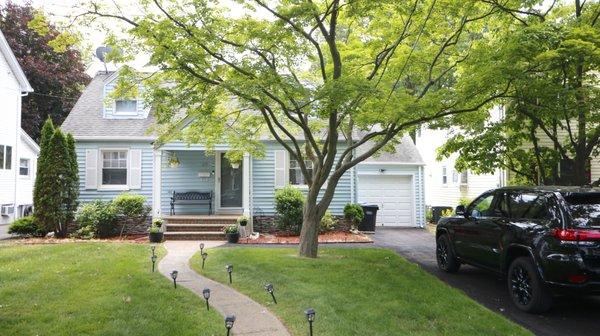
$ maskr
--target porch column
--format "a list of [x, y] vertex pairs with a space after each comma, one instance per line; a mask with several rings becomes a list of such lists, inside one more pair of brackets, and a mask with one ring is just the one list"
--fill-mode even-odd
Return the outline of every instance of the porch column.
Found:
[[161, 217], [161, 203], [162, 181], [162, 150], [153, 150], [153, 168], [152, 207], [153, 220]]
[[246, 232], [247, 236], [253, 232], [253, 227], [251, 215], [250, 202], [250, 182], [251, 176], [250, 172], [251, 170], [250, 153], [244, 153], [243, 160], [243, 177], [242, 200], [243, 214], [251, 218], [250, 219], [248, 225], [248, 232]]

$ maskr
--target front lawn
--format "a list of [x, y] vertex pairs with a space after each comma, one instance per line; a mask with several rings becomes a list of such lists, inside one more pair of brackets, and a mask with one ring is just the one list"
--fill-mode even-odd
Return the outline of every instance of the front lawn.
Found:
[[204, 308], [204, 302], [192, 293], [181, 287], [174, 291], [171, 281], [157, 272], [151, 273], [149, 245], [134, 244], [84, 243], [80, 244], [37, 245], [0, 245], [0, 334], [5, 335], [222, 335], [224, 328], [222, 318], [214, 311], [207, 312]]
[[[205, 270], [201, 271], [201, 258], [197, 253], [190, 263], [196, 271], [222, 283], [229, 283], [224, 266], [229, 263], [234, 265], [232, 286], [266, 306], [281, 319], [295, 335], [306, 335], [308, 329], [304, 309], [311, 307], [316, 310], [315, 335], [470, 335], [531, 335], [528, 331], [478, 304], [459, 291], [452, 288], [389, 250], [371, 248], [363, 249], [321, 248], [319, 258], [315, 260], [297, 257], [297, 249], [236, 247], [210, 249]], [[277, 305], [273, 304], [263, 285], [272, 281], [276, 290]]]

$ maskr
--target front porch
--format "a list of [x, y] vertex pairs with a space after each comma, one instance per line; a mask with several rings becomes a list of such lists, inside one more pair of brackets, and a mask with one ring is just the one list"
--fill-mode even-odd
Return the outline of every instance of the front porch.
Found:
[[[248, 154], [244, 155], [242, 163], [231, 163], [225, 155], [229, 149], [223, 146], [209, 153], [202, 146], [196, 145], [189, 146], [175, 143], [166, 145], [154, 151], [153, 211], [153, 218], [163, 218], [166, 224], [165, 235], [166, 239], [206, 240], [225, 239], [221, 229], [226, 225], [235, 224], [238, 216], [244, 214], [250, 217], [251, 213], [250, 204], [250, 158]], [[178, 198], [173, 201], [173, 193], [193, 193], [186, 197]], [[248, 223], [248, 228], [252, 233], [252, 223]]]

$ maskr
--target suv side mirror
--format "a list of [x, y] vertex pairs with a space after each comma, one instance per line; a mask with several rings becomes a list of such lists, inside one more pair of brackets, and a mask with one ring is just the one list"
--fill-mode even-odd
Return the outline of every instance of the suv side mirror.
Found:
[[466, 209], [464, 205], [458, 205], [455, 210], [455, 214], [458, 216], [466, 216]]

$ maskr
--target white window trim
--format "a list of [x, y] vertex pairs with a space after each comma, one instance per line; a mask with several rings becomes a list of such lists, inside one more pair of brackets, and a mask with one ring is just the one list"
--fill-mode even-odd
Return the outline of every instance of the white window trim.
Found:
[[[448, 171], [447, 166], [442, 166], [441, 176], [442, 180], [442, 182], [441, 180], [443, 186], [447, 186], [448, 184]], [[444, 180], [445, 177], [445, 182]]]
[[[19, 172], [19, 177], [22, 179], [30, 179], [32, 175], [32, 160], [29, 158], [19, 158], [19, 168], [18, 166]], [[21, 172], [21, 160], [26, 160], [28, 163], [27, 167], [28, 171], [28, 174], [26, 175], [22, 175]]]
[[[4, 147], [2, 154], [3, 156], [2, 160], [3, 164], [4, 165], [0, 166], [0, 171], [6, 171], [11, 172], [14, 166], [14, 165], [12, 161], [15, 156], [15, 146], [9, 145], [4, 145], [0, 144], [0, 147]], [[11, 160], [7, 160], [7, 147], [11, 147]], [[11, 169], [7, 169], [5, 168], [6, 166], [8, 161], [9, 161]]]
[[[102, 190], [106, 191], [109, 190], [122, 191], [126, 191], [130, 190], [129, 181], [130, 183], [129, 171], [130, 173], [130, 161], [131, 157], [129, 148], [100, 148], [98, 158], [98, 183], [97, 190]], [[127, 165], [126, 169], [127, 173], [126, 178], [128, 183], [124, 185], [106, 185], [102, 183], [102, 173], [104, 168], [103, 165], [103, 152], [114, 152], [116, 151], [123, 151], [127, 153], [127, 157], [126, 161]]]
[[[294, 160], [294, 161], [296, 160], [292, 158], [290, 156], [288, 160], [287, 171], [287, 176], [288, 174], [287, 180], [287, 184], [293, 187], [304, 190], [308, 190], [309, 188], [310, 187], [306, 184], [293, 184], [290, 182], [290, 178], [291, 176], [289, 172], [291, 169], [291, 161]], [[327, 180], [323, 186], [325, 187], [327, 185], [328, 181], [328, 178]], [[311, 161], [309, 160], [305, 160], [305, 162], [307, 161]], [[299, 166], [298, 169], [300, 169]], [[314, 165], [313, 168], [314, 170]]]
[[[136, 99], [114, 99], [113, 102], [113, 114], [117, 116], [137, 116], [139, 107], [138, 105], [140, 100]], [[135, 101], [136, 103], [136, 107], [135, 111], [129, 112], [121, 112], [117, 111], [117, 101]]]

